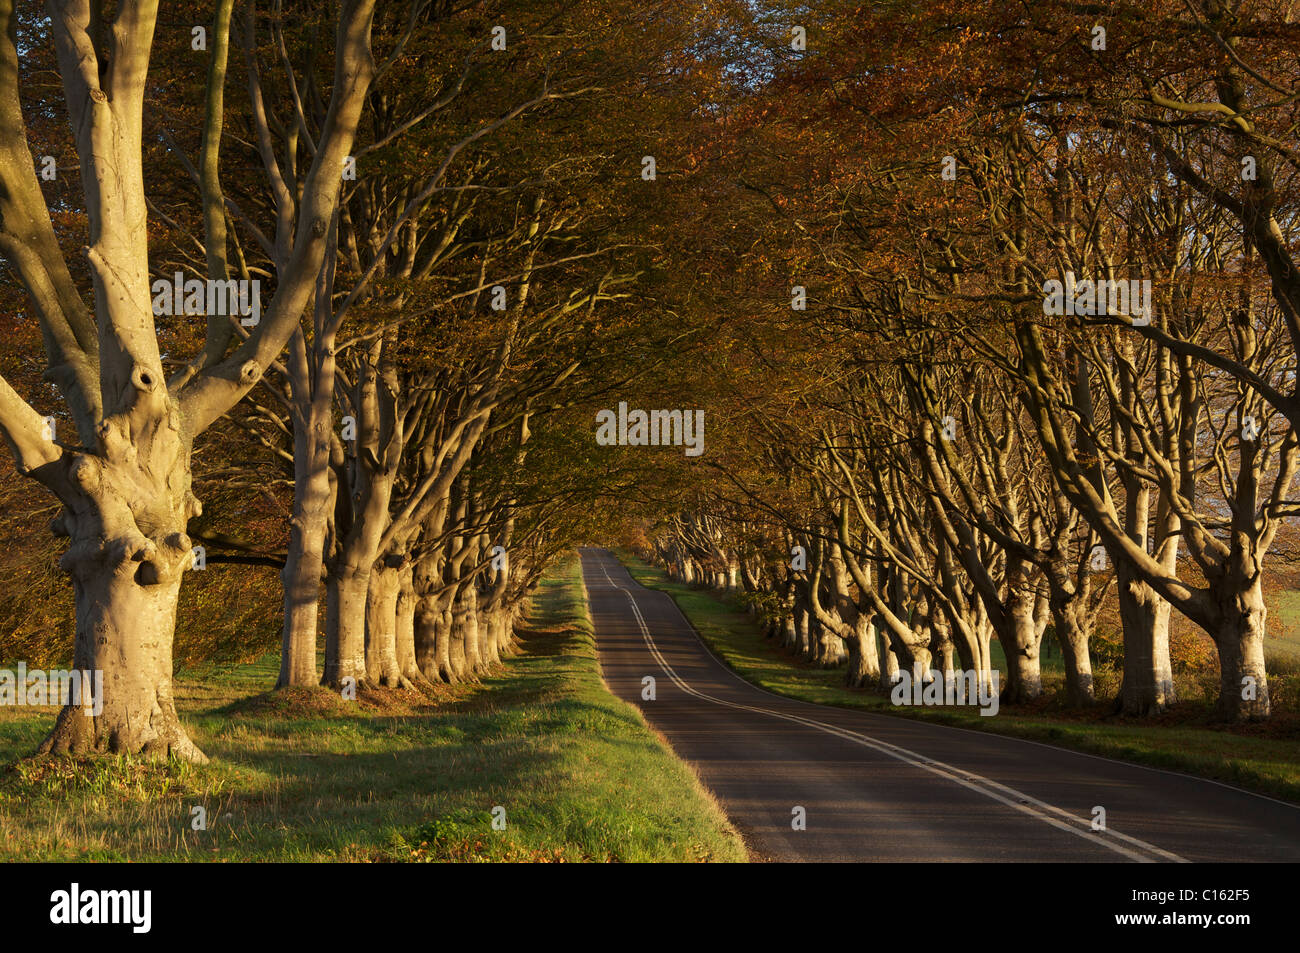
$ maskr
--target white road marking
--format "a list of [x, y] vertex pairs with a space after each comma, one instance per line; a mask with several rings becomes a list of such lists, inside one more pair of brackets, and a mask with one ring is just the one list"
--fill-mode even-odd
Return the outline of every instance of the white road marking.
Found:
[[[609, 575], [607, 567], [601, 562], [600, 568], [610, 586], [623, 592], [628, 598], [647, 648], [672, 681], [685, 693], [721, 706], [762, 714], [803, 725], [875, 750], [957, 784], [1052, 826], [1103, 846], [1134, 861], [1150, 863], [1156, 860], [1137, 851], [1144, 850], [1164, 860], [1188, 864], [1183, 857], [1108, 827], [1105, 831], [1092, 831], [1090, 818], [1082, 818], [1010, 787], [967, 770], [959, 769], [887, 742], [798, 715], [721, 699], [695, 689], [678, 675], [657, 646], [631, 591], [615, 582]], [[1112, 838], [1131, 846], [1136, 850], [1111, 842]]]

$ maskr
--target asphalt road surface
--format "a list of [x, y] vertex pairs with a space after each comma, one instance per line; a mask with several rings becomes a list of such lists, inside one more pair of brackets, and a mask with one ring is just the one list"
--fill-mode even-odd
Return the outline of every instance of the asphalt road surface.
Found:
[[[618, 696], [634, 704], [711, 789], [759, 859], [778, 861], [932, 861], [1095, 862], [1300, 861], [1300, 808], [1204, 779], [1128, 764], [1027, 741], [878, 714], [838, 709], [779, 697], [741, 680], [707, 650], [669, 595], [639, 586], [608, 550], [583, 549], [582, 565], [605, 681]], [[655, 678], [655, 700], [642, 700], [644, 677]], [[1093, 831], [1094, 807], [1105, 808], [1105, 831]], [[794, 829], [800, 807], [807, 827]]]

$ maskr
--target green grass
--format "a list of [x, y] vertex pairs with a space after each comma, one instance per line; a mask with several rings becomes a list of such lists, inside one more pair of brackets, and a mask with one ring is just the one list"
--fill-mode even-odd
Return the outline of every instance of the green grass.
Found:
[[[740, 861], [747, 858], [742, 842], [692, 773], [648, 728], [635, 708], [613, 697], [601, 683], [577, 559], [572, 557], [542, 584], [522, 634], [524, 650], [483, 684], [441, 689], [432, 697], [406, 692], [375, 693], [349, 703], [323, 688], [267, 694], [279, 668], [276, 657], [188, 673], [177, 682], [178, 705], [190, 734], [213, 761], [206, 766], [147, 762], [125, 757], [78, 760], [27, 757], [51, 726], [54, 709], [0, 709], [0, 860], [551, 861]], [[206, 807], [208, 830], [191, 830], [191, 808]], [[492, 830], [492, 809], [505, 807], [506, 830]]]
[[[1293, 716], [1278, 718], [1266, 726], [1209, 726], [1209, 714], [1202, 706], [1177, 706], [1166, 715], [1151, 721], [1110, 716], [1102, 706], [1081, 713], [1072, 711], [1050, 696], [1035, 708], [1003, 706], [995, 717], [980, 716], [975, 709], [893, 706], [884, 693], [846, 688], [843, 669], [821, 669], [805, 665], [762, 636], [759, 626], [738, 604], [725, 597], [671, 581], [664, 572], [625, 552], [617, 553], [638, 583], [670, 594], [713, 652], [739, 675], [758, 686], [781, 695], [827, 705], [861, 709], [1026, 738], [1099, 755], [1202, 776], [1291, 801], [1300, 802], [1300, 731]], [[1045, 684], [1053, 685], [1049, 667], [1045, 665]]]
[[1300, 661], [1300, 591], [1292, 590], [1283, 590], [1276, 593], [1271, 613], [1276, 614], [1277, 624], [1269, 627], [1277, 632], [1266, 643], [1266, 652], [1271, 662], [1275, 658], [1285, 658], [1292, 661]]

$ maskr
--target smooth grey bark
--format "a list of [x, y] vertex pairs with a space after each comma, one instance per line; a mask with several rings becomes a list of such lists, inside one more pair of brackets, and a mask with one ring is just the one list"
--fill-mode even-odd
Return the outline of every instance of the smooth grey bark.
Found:
[[[333, 443], [331, 401], [319, 399], [322, 394], [333, 395], [333, 339], [319, 342], [317, 371], [314, 376], [308, 369], [305, 341], [300, 330], [290, 344], [290, 365], [295, 409], [293, 416], [295, 482], [286, 563], [282, 572], [284, 615], [282, 629], [282, 662], [276, 687], [318, 685], [316, 657], [319, 606], [328, 535], [338, 489], [331, 458], [336, 449]], [[299, 392], [308, 399], [298, 401]]]
[[478, 595], [476, 586], [472, 581], [464, 586], [460, 599], [462, 605], [460, 624], [462, 628], [466, 670], [467, 674], [476, 676], [484, 670], [484, 660], [482, 655], [478, 605]]
[[1121, 561], [1116, 567], [1118, 585], [1117, 589], [1124, 643], [1123, 679], [1118, 701], [1119, 708], [1125, 715], [1144, 716], [1160, 713], [1176, 700], [1176, 696], [1169, 653], [1169, 626], [1171, 606]]
[[449, 673], [448, 682], [457, 683], [467, 680], [472, 674], [469, 666], [465, 648], [467, 618], [473, 611], [472, 607], [463, 591], [458, 590], [450, 608], [450, 624], [448, 628], [447, 651], [447, 661]]
[[463, 674], [461, 662], [464, 653], [456, 653], [457, 659], [453, 661], [452, 645], [454, 640], [453, 626], [455, 616], [453, 606], [455, 594], [449, 594], [446, 599], [439, 602], [441, 610], [434, 627], [435, 647], [435, 656], [439, 678], [449, 684], [455, 684], [463, 680]]
[[881, 656], [882, 662], [880, 673], [880, 688], [887, 691], [899, 680], [900, 666], [898, 656], [894, 650], [892, 641], [887, 633], [883, 636], [883, 643]]
[[447, 682], [451, 681], [449, 653], [450, 604], [455, 595], [452, 591], [441, 588], [441, 573], [432, 560], [423, 560], [414, 565], [413, 584], [415, 601], [414, 636], [416, 663], [423, 676], [431, 682]]
[[[852, 611], [842, 590], [846, 583], [842, 561], [836, 561], [834, 549], [819, 539], [814, 549], [813, 570], [805, 587], [808, 603], [810, 634], [810, 661], [818, 667], [833, 668], [842, 663], [846, 656], [844, 641], [852, 627], [843, 613]], [[832, 606], [828, 609], [823, 606], [821, 595], [822, 583], [827, 582]]]
[[1216, 709], [1221, 717], [1232, 720], [1244, 720], [1264, 718], [1270, 714], [1270, 702], [1264, 655], [1265, 624], [1267, 611], [1263, 596], [1261, 575], [1258, 571], [1247, 575], [1239, 570], [1240, 586], [1235, 592], [1230, 591], [1219, 607], [1223, 623], [1215, 642], [1219, 652], [1220, 674], [1220, 692]]
[[397, 385], [395, 370], [388, 361], [385, 340], [377, 339], [359, 368], [354, 401], [357, 449], [349, 463], [350, 524], [340, 529], [342, 538], [338, 553], [327, 562], [328, 573], [337, 593], [337, 611], [327, 617], [326, 659], [321, 683], [338, 689], [350, 683], [360, 687], [367, 681], [366, 634], [366, 609], [370, 591], [370, 577], [381, 550], [381, 539], [388, 522], [388, 511], [404, 437], [401, 418], [396, 412]]
[[1028, 566], [1008, 555], [1007, 585], [1010, 590], [1004, 617], [1006, 624], [996, 632], [1007, 662], [1007, 676], [1002, 692], [1002, 702], [1009, 704], [1025, 703], [1042, 695], [1040, 652], [1042, 630], [1036, 613], [1037, 599], [1029, 578]]
[[807, 659], [812, 655], [812, 640], [813, 636], [811, 615], [807, 607], [806, 600], [802, 595], [797, 595], [794, 610], [795, 640], [795, 649], [800, 658]]
[[395, 644], [398, 670], [405, 681], [416, 687], [426, 686], [429, 680], [423, 673], [417, 656], [416, 639], [416, 616], [418, 599], [414, 586], [414, 571], [412, 561], [406, 557], [398, 570], [398, 592], [396, 601]]
[[1089, 647], [1094, 624], [1094, 614], [1088, 603], [1089, 590], [1080, 588], [1070, 576], [1064, 558], [1057, 558], [1047, 568], [1051, 600], [1051, 611], [1057, 640], [1062, 652], [1066, 679], [1065, 691], [1067, 704], [1073, 707], [1087, 706], [1095, 700], [1093, 677]]
[[849, 688], [865, 688], [874, 686], [880, 680], [880, 661], [878, 651], [878, 637], [873, 618], [869, 613], [859, 613], [853, 624], [853, 631], [847, 643], [848, 653], [848, 662], [845, 681]]
[[412, 688], [412, 684], [406, 679], [398, 662], [397, 645], [397, 607], [401, 586], [398, 557], [387, 557], [373, 567], [369, 576], [365, 620], [365, 655], [367, 680], [372, 685], [399, 688]]
[[331, 225], [317, 284], [313, 312], [313, 339], [309, 350], [304, 330], [299, 326], [290, 340], [285, 364], [288, 374], [288, 400], [293, 438], [294, 490], [286, 562], [281, 574], [283, 593], [282, 660], [276, 687], [318, 685], [316, 658], [319, 601], [329, 533], [339, 490], [336, 474], [342, 461], [342, 447], [333, 428], [333, 409], [336, 368], [335, 344], [340, 321], [331, 306], [337, 245], [337, 215]]

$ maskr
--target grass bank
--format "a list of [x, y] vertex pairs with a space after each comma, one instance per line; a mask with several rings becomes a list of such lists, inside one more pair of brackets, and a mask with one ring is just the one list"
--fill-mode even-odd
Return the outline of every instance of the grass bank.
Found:
[[777, 694], [822, 704], [861, 709], [1021, 737], [1099, 755], [1202, 776], [1300, 804], [1300, 726], [1294, 716], [1279, 717], [1267, 725], [1214, 726], [1206, 705], [1179, 705], [1163, 716], [1148, 721], [1111, 716], [1102, 705], [1084, 712], [1070, 711], [1048, 696], [1035, 706], [1003, 706], [995, 717], [983, 717], [973, 710], [893, 706], [884, 693], [849, 689], [843, 684], [843, 669], [821, 669], [805, 665], [768, 640], [744, 609], [726, 597], [671, 581], [664, 572], [626, 552], [617, 553], [638, 583], [670, 594], [714, 653], [743, 678]]
[[[610, 695], [600, 680], [578, 561], [573, 557], [542, 583], [522, 633], [523, 651], [482, 684], [438, 688], [435, 693], [376, 692], [349, 703], [323, 688], [267, 694], [278, 670], [278, 658], [184, 673], [177, 681], [178, 707], [191, 735], [212, 760], [209, 765], [156, 764], [126, 757], [81, 760], [27, 758], [51, 725], [55, 710], [0, 708], [0, 860], [275, 861], [736, 861], [746, 859], [741, 841], [691, 773], [652, 733], [635, 709]], [[205, 809], [207, 830], [193, 830], [196, 807]], [[504, 808], [505, 831], [492, 828], [494, 808]]]

